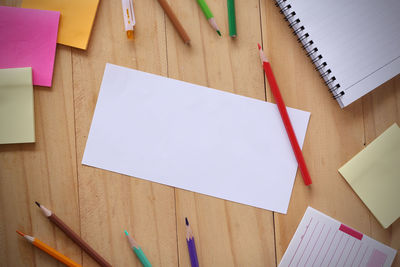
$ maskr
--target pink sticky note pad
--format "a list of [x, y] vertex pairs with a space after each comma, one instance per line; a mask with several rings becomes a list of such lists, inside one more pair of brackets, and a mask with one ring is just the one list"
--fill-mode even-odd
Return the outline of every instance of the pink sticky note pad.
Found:
[[33, 80], [33, 84], [37, 85], [50, 87], [52, 83], [53, 70], [59, 21], [60, 16], [60, 12], [56, 11], [39, 10], [0, 6], [0, 68], [32, 67]]

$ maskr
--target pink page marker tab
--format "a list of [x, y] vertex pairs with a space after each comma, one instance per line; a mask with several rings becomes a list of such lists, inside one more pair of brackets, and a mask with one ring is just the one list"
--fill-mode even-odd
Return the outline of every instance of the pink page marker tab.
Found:
[[387, 255], [380, 251], [376, 249], [374, 249], [368, 261], [366, 266], [369, 267], [380, 267], [384, 266], [385, 263], [387, 258]]
[[363, 234], [358, 232], [347, 226], [343, 224], [342, 223], [339, 229], [339, 230], [352, 236], [357, 239], [362, 240]]

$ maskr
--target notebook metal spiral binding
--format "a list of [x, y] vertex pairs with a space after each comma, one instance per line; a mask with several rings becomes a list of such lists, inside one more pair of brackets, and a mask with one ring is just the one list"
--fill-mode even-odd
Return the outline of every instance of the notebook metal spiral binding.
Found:
[[331, 70], [328, 66], [327, 62], [323, 60], [323, 56], [318, 52], [318, 48], [307, 32], [305, 26], [301, 24], [300, 18], [296, 17], [296, 12], [292, 8], [291, 4], [287, 3], [289, 0], [276, 0], [275, 5], [280, 9], [280, 13], [284, 15], [285, 19], [289, 24], [288, 26], [293, 30], [293, 34], [298, 36], [297, 40], [301, 44], [307, 55], [315, 66], [315, 68], [320, 74], [320, 76], [328, 87], [335, 100], [343, 96], [346, 93], [342, 90], [340, 90], [340, 84], [336, 81], [336, 77], [333, 75]]

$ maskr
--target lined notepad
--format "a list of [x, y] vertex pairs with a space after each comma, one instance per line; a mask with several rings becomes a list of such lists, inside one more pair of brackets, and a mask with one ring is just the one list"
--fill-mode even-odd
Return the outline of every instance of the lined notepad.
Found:
[[389, 227], [392, 223], [400, 217], [400, 127], [396, 124], [393, 125], [372, 142], [364, 149], [338, 170], [381, 224], [385, 228]]
[[345, 0], [308, 0], [304, 1], [296, 0], [276, 0], [281, 10], [314, 63], [341, 107], [345, 107], [388, 80], [400, 73], [400, 1], [396, 0], [370, 0], [366, 1], [358, 0], [349, 1]]
[[324, 214], [310, 207], [308, 207], [287, 249], [279, 265], [280, 267], [297, 266], [339, 266], [386, 267], [390, 267], [396, 254], [395, 250], [355, 230]]

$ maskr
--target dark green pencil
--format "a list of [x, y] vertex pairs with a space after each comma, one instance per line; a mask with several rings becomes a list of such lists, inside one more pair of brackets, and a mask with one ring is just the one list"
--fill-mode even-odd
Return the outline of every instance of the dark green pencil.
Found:
[[228, 17], [229, 25], [229, 33], [232, 38], [235, 38], [237, 35], [236, 25], [235, 6], [235, 0], [227, 0]]

